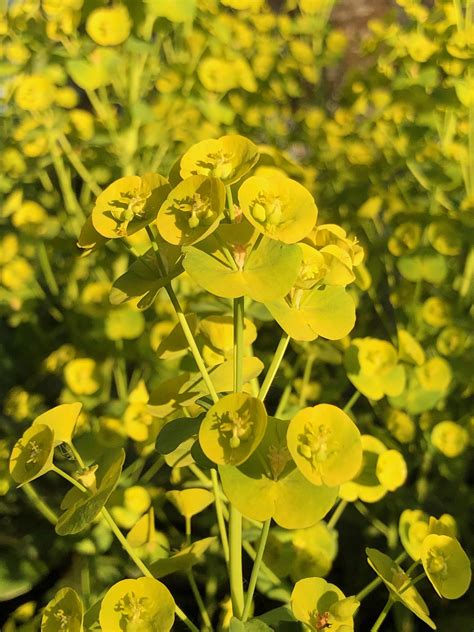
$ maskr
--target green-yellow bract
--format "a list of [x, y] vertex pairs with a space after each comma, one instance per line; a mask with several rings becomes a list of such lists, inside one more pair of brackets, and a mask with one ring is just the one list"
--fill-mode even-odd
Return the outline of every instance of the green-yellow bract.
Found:
[[9, 470], [12, 477], [20, 486], [41, 476], [52, 469], [53, 465], [54, 435], [54, 431], [47, 425], [43, 424], [37, 424], [27, 429], [22, 436], [15, 444], [12, 450], [9, 463]]
[[359, 601], [354, 597], [346, 598], [343, 592], [336, 586], [319, 577], [307, 577], [296, 582], [291, 595], [291, 609], [296, 619], [302, 622], [315, 632], [326, 629], [336, 632], [350, 632], [354, 630], [354, 624], [353, 617], [359, 606]]
[[201, 175], [193, 175], [182, 181], [170, 192], [159, 211], [156, 222], [160, 235], [168, 242], [175, 245], [191, 245], [203, 239], [213, 232], [223, 217], [225, 198], [225, 188], [221, 181], [216, 178], [208, 177]]
[[59, 590], [46, 606], [43, 613], [41, 621], [41, 632], [59, 632], [63, 631], [72, 632], [82, 632], [83, 628], [83, 605], [79, 596], [73, 588], [66, 587]]
[[224, 491], [232, 504], [245, 516], [254, 520], [263, 521], [273, 518], [278, 525], [286, 529], [297, 529], [313, 526], [326, 515], [333, 506], [337, 498], [338, 488], [312, 484], [299, 470], [291, 457], [287, 444], [288, 421], [280, 420], [269, 417], [265, 435], [254, 453], [239, 468], [232, 465], [220, 465], [219, 470]]
[[246, 138], [238, 135], [227, 135], [217, 139], [204, 140], [190, 147], [182, 157], [180, 163], [180, 173], [182, 178], [187, 178], [194, 175], [212, 176], [221, 180], [224, 185], [230, 185], [241, 179], [257, 162], [259, 155], [257, 146]]
[[459, 542], [453, 537], [446, 535], [430, 534], [423, 541], [421, 548], [421, 559], [428, 578], [439, 595], [448, 599], [458, 599], [468, 590], [471, 580], [471, 568], [469, 559]]
[[238, 196], [241, 209], [248, 221], [262, 234], [270, 238], [290, 244], [299, 242], [307, 236], [314, 227], [317, 219], [318, 210], [312, 196], [306, 188], [297, 182], [287, 177], [268, 177], [254, 176], [247, 179], [239, 189]]
[[110, 239], [119, 238], [132, 235], [152, 222], [155, 218], [170, 189], [167, 179], [158, 174], [149, 173], [142, 176], [127, 176], [120, 178], [111, 184], [98, 196], [92, 212], [92, 220], [93, 228], [102, 236]]
[[392, 599], [400, 602], [431, 628], [436, 630], [436, 626], [429, 616], [429, 611], [425, 602], [415, 587], [410, 585], [410, 578], [397, 563], [393, 561], [390, 557], [375, 549], [371, 548], [366, 548], [368, 563], [382, 580], [388, 589]]
[[353, 478], [360, 469], [362, 461], [362, 444], [358, 428], [346, 413], [337, 407], [329, 404], [320, 404], [311, 408], [306, 408], [297, 413], [290, 422], [287, 435], [288, 449], [298, 468], [309, 481], [316, 485], [323, 484], [332, 487], [337, 486]]
[[245, 393], [232, 393], [222, 398], [210, 408], [202, 422], [199, 432], [199, 442], [206, 456], [212, 461], [218, 464], [227, 464], [238, 465], [244, 462], [255, 450], [264, 436], [267, 423], [267, 416], [264, 405], [260, 400]]
[[63, 442], [70, 443], [82, 408], [82, 403], [77, 402], [69, 404], [62, 404], [49, 410], [35, 418], [32, 425], [33, 427], [39, 424], [48, 426], [54, 432], [54, 446], [58, 445]]
[[247, 245], [234, 248], [236, 263], [232, 266], [223, 254], [209, 244], [208, 251], [194, 247], [187, 248], [183, 266], [186, 271], [197, 284], [213, 294], [226, 298], [237, 298], [241, 296], [248, 296], [254, 300], [261, 302], [274, 301], [289, 292], [297, 277], [301, 259], [301, 251], [297, 245], [289, 245], [266, 239], [251, 250]]
[[443, 454], [449, 458], [454, 458], [459, 456], [465, 451], [469, 444], [469, 434], [467, 430], [459, 424], [453, 421], [445, 420], [435, 425], [431, 433], [431, 443]]
[[168, 491], [165, 496], [172, 502], [181, 514], [186, 518], [190, 518], [204, 510], [207, 507], [214, 501], [214, 496], [210, 491], [199, 488], [191, 488], [193, 489], [176, 490]]
[[175, 603], [171, 594], [164, 584], [152, 577], [141, 577], [137, 579], [128, 579], [120, 581], [112, 586], [105, 595], [101, 603], [99, 619], [102, 630], [109, 632], [122, 632], [127, 629], [134, 632], [167, 632], [172, 629], [175, 615]]
[[346, 351], [345, 362], [348, 376], [351, 381], [361, 393], [374, 400], [381, 400], [384, 395], [397, 396], [401, 394], [405, 386], [406, 376], [404, 367], [398, 363], [398, 355], [396, 350], [390, 342], [368, 337], [353, 339], [351, 345]]

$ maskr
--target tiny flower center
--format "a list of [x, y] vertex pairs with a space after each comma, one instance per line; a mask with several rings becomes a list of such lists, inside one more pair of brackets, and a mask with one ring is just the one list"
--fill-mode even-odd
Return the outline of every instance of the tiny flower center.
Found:
[[448, 567], [446, 559], [443, 554], [438, 551], [431, 549], [428, 554], [427, 564], [427, 568], [429, 573], [440, 576], [441, 579], [446, 579], [448, 575]]

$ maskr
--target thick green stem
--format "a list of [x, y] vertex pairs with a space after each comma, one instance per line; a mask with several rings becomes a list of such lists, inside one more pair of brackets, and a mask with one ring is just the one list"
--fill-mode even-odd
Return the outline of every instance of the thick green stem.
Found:
[[264, 522], [262, 529], [258, 546], [247, 593], [245, 603], [242, 619], [243, 623], [247, 620], [250, 613], [253, 597], [259, 574], [261, 564], [270, 528], [271, 518]]
[[281, 363], [290, 340], [288, 334], [284, 333], [281, 338], [269, 368], [267, 372], [263, 383], [260, 389], [259, 396], [260, 401], [264, 401], [273, 382], [275, 376]]
[[382, 624], [386, 618], [394, 602], [393, 601], [391, 597], [390, 597], [387, 602], [372, 628], [371, 627], [371, 632], [376, 632], [380, 629]]
[[231, 504], [229, 518], [229, 572], [230, 586], [233, 614], [236, 618], [241, 619], [243, 613], [244, 607], [243, 576], [242, 571], [242, 517], [239, 511]]
[[234, 392], [241, 392], [243, 385], [243, 352], [244, 344], [243, 340], [244, 320], [244, 298], [242, 297], [234, 299]]
[[229, 546], [225, 521], [224, 516], [219, 484], [217, 472], [215, 468], [211, 468], [210, 472], [215, 501], [215, 508], [220, 536], [224, 557], [226, 564], [229, 564]]
[[233, 201], [232, 191], [230, 186], [226, 186], [227, 204], [228, 202], [229, 217], [232, 222], [236, 221], [235, 220], [235, 209]]

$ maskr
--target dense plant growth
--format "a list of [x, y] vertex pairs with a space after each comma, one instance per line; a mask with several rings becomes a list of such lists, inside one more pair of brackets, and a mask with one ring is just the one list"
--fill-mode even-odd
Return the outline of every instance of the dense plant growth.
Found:
[[105, 4], [86, 0], [13, 2], [0, 22], [2, 117], [0, 236], [0, 313], [1, 373], [0, 511], [3, 536], [0, 581], [5, 631], [119, 630], [376, 630], [468, 629], [470, 613], [466, 594], [470, 583], [467, 450], [472, 440], [472, 336], [470, 332], [473, 276], [472, 227], [474, 200], [474, 6], [446, 0], [429, 9], [416, 0], [400, 0], [385, 22], [372, 20], [354, 66], [346, 34], [330, 25], [333, 0], [289, 0], [276, 7], [260, 0], [193, 0]]

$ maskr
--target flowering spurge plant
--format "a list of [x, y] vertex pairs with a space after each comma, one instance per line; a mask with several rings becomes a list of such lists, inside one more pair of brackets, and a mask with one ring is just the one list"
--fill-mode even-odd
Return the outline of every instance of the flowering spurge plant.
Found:
[[[81, 412], [81, 402], [62, 404], [39, 416], [12, 449], [9, 473], [20, 486], [52, 471], [72, 484], [61, 503], [62, 514], [54, 520], [57, 535], [70, 536], [91, 529], [110, 529], [143, 576], [116, 582], [97, 603], [86, 609], [73, 588], [62, 588], [44, 610], [41, 630], [155, 630], [165, 632], [173, 628], [176, 615], [190, 631], [199, 629], [179, 605], [180, 593], [173, 596], [161, 579], [173, 573], [185, 573], [197, 603], [203, 630], [214, 628], [192, 569], [211, 550], [220, 552], [228, 571], [230, 606], [221, 626], [232, 630], [277, 629], [281, 621], [299, 622], [313, 630], [352, 630], [360, 601], [381, 582], [374, 582], [351, 598], [321, 577], [302, 577], [284, 598], [286, 606], [264, 614], [254, 612], [254, 593], [265, 567], [262, 560], [273, 520], [281, 529], [303, 530], [315, 528], [341, 497], [353, 501], [353, 488], [372, 487], [371, 475], [385, 494], [404, 484], [404, 460], [397, 451], [365, 441], [348, 412], [328, 403], [300, 408], [289, 420], [269, 413], [265, 401], [291, 338], [304, 343], [322, 336], [332, 341], [346, 337], [355, 324], [355, 307], [345, 287], [355, 279], [355, 268], [362, 262], [363, 251], [338, 225], [317, 225], [317, 208], [311, 195], [302, 185], [271, 166], [261, 167], [259, 148], [244, 137], [230, 135], [194, 145], [176, 162], [167, 178], [154, 173], [120, 178], [101, 192], [79, 238], [79, 246], [88, 252], [106, 246], [109, 240], [125, 240], [136, 232], [144, 231], [150, 245], [115, 282], [110, 293], [111, 302], [135, 301], [140, 310], [150, 307], [160, 290], [165, 289], [179, 322], [159, 342], [155, 351], [163, 358], [191, 354], [186, 372], [162, 381], [149, 392], [142, 381], [129, 396], [125, 420], [138, 442], [156, 436], [156, 450], [173, 469], [172, 486], [182, 483], [182, 489], [169, 489], [164, 497], [185, 518], [180, 550], [171, 554], [167, 539], [158, 533], [149, 491], [141, 485], [119, 490], [126, 453], [120, 446], [98, 446], [82, 455], [73, 442]], [[464, 554], [456, 538], [435, 526], [423, 541], [421, 557], [428, 576], [440, 595], [456, 598], [465, 592], [469, 581]], [[283, 334], [261, 384], [257, 381], [265, 366], [250, 351], [258, 332], [246, 315], [259, 305], [264, 306], [281, 326]], [[397, 599], [431, 625], [426, 606], [413, 609], [420, 598], [408, 573], [401, 582], [388, 578], [384, 554], [375, 552], [368, 560], [391, 591], [390, 604]], [[217, 313], [200, 318], [184, 312], [172, 282], [182, 276], [216, 299]], [[259, 527], [260, 535], [246, 593], [244, 589], [242, 562], [242, 520]], [[192, 538], [192, 518], [214, 503], [216, 519], [209, 538]], [[58, 466], [57, 446], [62, 446], [76, 466], [72, 472]], [[343, 499], [328, 524], [329, 535], [347, 501]], [[186, 481], [185, 467], [198, 476], [199, 486]], [[462, 576], [453, 589], [452, 569], [462, 567]], [[386, 606], [372, 630], [378, 630], [390, 606]]]

